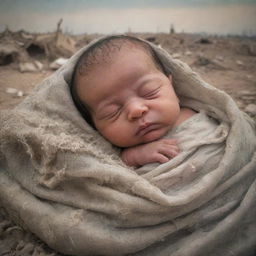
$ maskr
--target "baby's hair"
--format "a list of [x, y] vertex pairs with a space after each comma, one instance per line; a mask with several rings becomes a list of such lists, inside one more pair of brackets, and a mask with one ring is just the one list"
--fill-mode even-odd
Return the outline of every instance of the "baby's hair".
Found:
[[79, 58], [74, 68], [71, 80], [70, 87], [70, 91], [75, 105], [83, 117], [87, 122], [90, 125], [96, 130], [89, 108], [84, 101], [82, 102], [77, 92], [77, 78], [80, 76], [85, 76], [97, 65], [103, 64], [111, 61], [115, 53], [120, 51], [123, 46], [133, 47], [131, 46], [139, 47], [143, 50], [150, 56], [156, 67], [160, 71], [167, 75], [161, 62], [158, 57], [149, 44], [135, 37], [130, 36], [126, 35], [113, 35], [98, 41], [85, 50], [83, 54]]

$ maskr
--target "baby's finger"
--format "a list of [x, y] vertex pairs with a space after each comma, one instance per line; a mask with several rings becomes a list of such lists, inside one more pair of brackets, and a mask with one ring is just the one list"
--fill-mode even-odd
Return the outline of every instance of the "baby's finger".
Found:
[[176, 151], [179, 153], [180, 152], [180, 148], [176, 145], [169, 145], [168, 148]]
[[175, 151], [180, 152], [180, 150], [178, 146], [176, 145], [172, 145], [174, 144], [170, 145], [165, 144], [163, 145], [162, 146], [159, 150], [160, 151], [168, 151], [170, 149]]
[[162, 148], [159, 152], [164, 155], [170, 159], [176, 157], [179, 153], [180, 152], [178, 148], [174, 146], [173, 147], [169, 146], [169, 147]]
[[164, 154], [160, 154], [160, 153], [156, 155], [155, 160], [157, 162], [161, 163], [165, 163], [169, 161], [170, 159], [166, 156]]
[[163, 142], [168, 145], [178, 145], [178, 140], [176, 139], [163, 139]]

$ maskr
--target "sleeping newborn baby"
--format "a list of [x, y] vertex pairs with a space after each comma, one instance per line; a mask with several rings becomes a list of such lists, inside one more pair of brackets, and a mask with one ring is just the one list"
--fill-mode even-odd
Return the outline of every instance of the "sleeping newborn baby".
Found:
[[179, 138], [166, 137], [167, 133], [177, 128], [183, 123], [193, 117], [199, 115], [192, 109], [180, 106], [178, 98], [174, 90], [172, 82], [172, 75], [165, 72], [161, 63], [149, 45], [135, 37], [125, 36], [112, 36], [98, 42], [82, 54], [77, 63], [73, 74], [71, 86], [71, 93], [74, 101], [77, 107], [87, 122], [91, 125], [104, 137], [113, 144], [123, 149], [121, 155], [122, 160], [128, 165], [136, 168], [149, 163], [164, 163], [177, 156], [180, 150], [178, 144]]

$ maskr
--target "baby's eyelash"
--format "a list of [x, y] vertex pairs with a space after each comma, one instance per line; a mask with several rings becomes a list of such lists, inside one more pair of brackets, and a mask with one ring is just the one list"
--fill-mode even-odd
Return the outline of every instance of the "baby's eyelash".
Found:
[[158, 87], [158, 88], [151, 91], [143, 95], [145, 97], [151, 97], [156, 95], [159, 91], [160, 87]]
[[118, 116], [120, 114], [121, 110], [121, 108], [118, 108], [117, 110], [111, 113], [107, 114], [104, 118], [105, 119], [111, 119]]

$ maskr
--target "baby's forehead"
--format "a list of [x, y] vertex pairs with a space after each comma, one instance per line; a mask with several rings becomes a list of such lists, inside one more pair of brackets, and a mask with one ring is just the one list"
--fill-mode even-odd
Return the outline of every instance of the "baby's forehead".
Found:
[[132, 66], [136, 64], [137, 65], [139, 61], [141, 64], [145, 65], [145, 62], [149, 66], [155, 66], [154, 63], [155, 63], [153, 57], [143, 48], [141, 46], [133, 45], [131, 46], [125, 45], [118, 51], [117, 51], [109, 53], [108, 58], [104, 60], [104, 55], [102, 61], [100, 64], [106, 68], [110, 66], [112, 66], [116, 63], [121, 63], [125, 60], [129, 59]]
[[104, 81], [107, 85], [107, 81], [117, 80], [118, 81], [128, 81], [132, 82], [136, 78], [147, 72], [157, 69], [152, 59], [143, 49], [139, 48], [132, 48], [134, 49], [127, 48], [123, 48], [119, 51], [114, 53], [113, 52], [111, 57], [110, 57], [105, 61], [100, 62], [96, 64], [88, 70], [83, 76], [79, 76], [77, 80], [79, 86], [88, 87], [96, 81], [104, 77], [105, 79]]
[[149, 49], [141, 43], [132, 41], [127, 39], [117, 39], [112, 41], [102, 44], [98, 46], [93, 46], [92, 49], [88, 48], [84, 54], [80, 58], [78, 61], [77, 69], [76, 71], [78, 76], [83, 76], [87, 74], [91, 71], [96, 69], [100, 65], [108, 64], [112, 63], [120, 57], [120, 53], [125, 54], [130, 52], [134, 50], [145, 53], [150, 59], [153, 63], [153, 57], [150, 53]]

